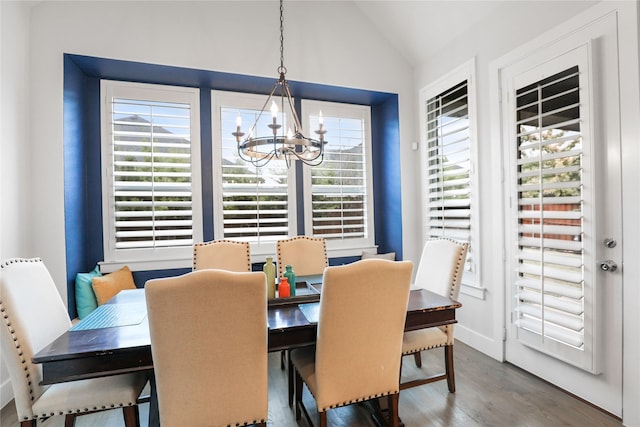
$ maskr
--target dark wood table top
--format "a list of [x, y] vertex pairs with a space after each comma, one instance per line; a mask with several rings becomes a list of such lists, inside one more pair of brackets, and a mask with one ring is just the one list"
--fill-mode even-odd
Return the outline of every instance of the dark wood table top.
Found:
[[[48, 384], [136, 371], [153, 369], [147, 315], [139, 324], [86, 330], [68, 331], [40, 351], [33, 357], [33, 361], [43, 365], [43, 384]], [[289, 301], [280, 300], [271, 302], [268, 309], [269, 351], [275, 351], [313, 344], [316, 337], [316, 324], [309, 322], [299, 307], [299, 303], [317, 300], [318, 296], [307, 299], [293, 298]], [[412, 290], [409, 299], [405, 331], [455, 323], [455, 311], [462, 304], [425, 290]], [[136, 307], [146, 307], [144, 289], [121, 291], [107, 304], [136, 304]]]

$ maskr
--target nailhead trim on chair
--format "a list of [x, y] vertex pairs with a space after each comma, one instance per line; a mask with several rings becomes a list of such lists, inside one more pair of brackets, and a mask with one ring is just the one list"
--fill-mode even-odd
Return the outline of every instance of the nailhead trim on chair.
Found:
[[[196, 268], [196, 246], [207, 246], [219, 243], [227, 243], [240, 244], [244, 245], [244, 242], [242, 242], [226, 239], [221, 239], [217, 240], [206, 242], [195, 243], [193, 249], [193, 270], [197, 269]], [[251, 266], [251, 257], [250, 252], [248, 249], [246, 253], [248, 265]]]
[[[322, 408], [318, 408], [318, 412], [324, 412], [328, 410], [337, 408], [355, 403], [367, 401], [376, 398], [387, 396], [393, 394], [399, 393], [399, 389], [395, 391], [389, 391], [382, 393], [366, 397], [363, 397], [335, 404], [328, 407]], [[312, 393], [311, 393], [315, 400], [316, 396]]]
[[[24, 367], [26, 383], [28, 384], [31, 401], [36, 400], [33, 394], [32, 383], [30, 379], [30, 374], [26, 365], [26, 361], [23, 357], [23, 353], [18, 338], [15, 334], [15, 329], [11, 328], [12, 323], [9, 319], [2, 301], [0, 299], [0, 312], [15, 344], [15, 348], [19, 357]], [[0, 267], [0, 269], [15, 263], [24, 262], [42, 262], [42, 258], [33, 258], [29, 259], [23, 258], [13, 258], [4, 262]], [[23, 417], [23, 421], [49, 418], [56, 415], [54, 412], [47, 414], [33, 414], [33, 418]], [[73, 414], [74, 412], [78, 414], [91, 411], [87, 408], [83, 409], [68, 410], [66, 414]], [[133, 406], [135, 403], [130, 402], [127, 404], [120, 403], [116, 405], [120, 407], [129, 406]], [[58, 415], [65, 415], [64, 411], [60, 411]], [[94, 406], [93, 410], [96, 411], [100, 409]], [[116, 404], [111, 404], [111, 408], [115, 408]], [[105, 405], [101, 409], [107, 409]]]
[[227, 427], [237, 427], [253, 425], [266, 422], [267, 421], [263, 419], [261, 420], [247, 421], [241, 424], [241, 423], [232, 424], [228, 424]]
[[[30, 380], [30, 374], [26, 365], [26, 361], [23, 356], [23, 353], [21, 349], [21, 345], [15, 333], [15, 329], [12, 327], [12, 323], [7, 314], [2, 300], [0, 300], [0, 311], [2, 314], [6, 327], [8, 328], [15, 345], [15, 349], [23, 365], [23, 369], [25, 373], [25, 380], [27, 384], [31, 401], [35, 400], [33, 393], [32, 384]], [[2, 269], [12, 264], [22, 262], [42, 262], [41, 258], [24, 259], [26, 258], [13, 258], [4, 262], [0, 267]], [[25, 421], [29, 419], [28, 417], [24, 417]]]

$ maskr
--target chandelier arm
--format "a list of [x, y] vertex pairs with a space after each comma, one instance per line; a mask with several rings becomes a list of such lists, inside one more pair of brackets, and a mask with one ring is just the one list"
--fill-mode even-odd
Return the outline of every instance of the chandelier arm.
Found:
[[276, 81], [265, 102], [260, 110], [258, 116], [249, 130], [246, 140], [250, 139], [250, 137], [255, 129], [258, 123], [260, 118], [265, 111], [267, 106], [269, 102], [272, 98], [279, 84], [279, 81]]
[[302, 128], [300, 120], [296, 110], [290, 90], [288, 82], [285, 81], [283, 84], [283, 89], [286, 95], [289, 105], [291, 111], [293, 116], [295, 128], [295, 132], [297, 133], [302, 131]]

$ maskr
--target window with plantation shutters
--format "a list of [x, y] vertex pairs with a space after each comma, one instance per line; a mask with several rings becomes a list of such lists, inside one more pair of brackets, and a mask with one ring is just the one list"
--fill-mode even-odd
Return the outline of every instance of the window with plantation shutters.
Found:
[[[232, 134], [236, 129], [236, 122], [239, 116], [246, 126], [251, 126], [259, 115], [266, 97], [255, 95], [212, 91], [212, 119], [214, 135], [213, 154], [214, 168], [214, 232], [215, 238], [248, 241], [252, 246], [252, 254], [273, 254], [274, 242], [296, 233], [295, 167], [287, 167], [286, 162], [272, 159], [266, 166], [256, 167], [240, 158], [237, 148], [237, 141]], [[267, 129], [272, 117], [263, 115], [258, 123], [257, 127]], [[286, 125], [287, 117], [278, 119]]]
[[[589, 194], [585, 190], [584, 104], [582, 100], [581, 82], [586, 78], [582, 69], [575, 65], [528, 84], [525, 79], [515, 90], [515, 142], [517, 146], [514, 159], [517, 203], [517, 244], [515, 282], [515, 305], [512, 320], [518, 328], [518, 339], [539, 349], [581, 366], [581, 353], [590, 348], [591, 344], [589, 295], [592, 285], [584, 267], [590, 256], [584, 243], [590, 234], [590, 228], [584, 220]], [[540, 76], [552, 74], [547, 71]]]
[[322, 112], [325, 129], [331, 130], [325, 137], [328, 142], [325, 146], [324, 160], [319, 166], [305, 167], [305, 228], [306, 234], [327, 239], [328, 249], [337, 249], [358, 247], [363, 248], [372, 247], [375, 241], [373, 234], [373, 196], [372, 192], [370, 107], [304, 100], [303, 105], [303, 113], [307, 119], [309, 129], [318, 129], [318, 112]]
[[470, 243], [464, 270], [462, 292], [467, 294], [473, 285], [475, 292], [471, 294], [482, 298], [483, 293], [477, 282], [476, 254], [477, 240], [477, 208], [473, 190], [475, 175], [474, 168], [474, 140], [473, 93], [470, 89], [473, 71], [472, 63], [463, 66], [421, 91], [421, 106], [423, 146], [423, 191], [425, 203], [424, 219], [426, 239], [446, 238]]
[[194, 196], [199, 190], [199, 139], [197, 91], [182, 88], [102, 81], [103, 105], [102, 111], [103, 129], [103, 218], [105, 230], [105, 262], [124, 262], [180, 258], [190, 254], [193, 243], [200, 238], [200, 204]]

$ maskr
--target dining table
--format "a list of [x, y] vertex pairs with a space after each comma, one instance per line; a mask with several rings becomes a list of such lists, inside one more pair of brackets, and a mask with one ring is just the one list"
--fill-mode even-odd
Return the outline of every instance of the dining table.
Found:
[[[111, 299], [36, 353], [32, 360], [42, 367], [42, 385], [51, 384], [139, 371], [153, 371], [153, 365], [144, 288], [121, 291]], [[268, 351], [272, 352], [315, 344], [316, 339], [318, 306], [321, 294], [321, 283], [319, 279], [302, 277], [296, 282], [298, 291], [295, 297], [269, 299], [267, 314], [268, 340]], [[424, 289], [411, 289], [407, 308], [405, 331], [456, 323], [455, 312], [462, 305], [458, 302]], [[158, 426], [157, 409], [152, 406], [157, 403], [152, 397], [151, 402], [149, 426]], [[152, 381], [152, 395], [154, 391], [153, 374], [149, 376]]]

